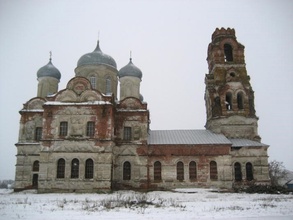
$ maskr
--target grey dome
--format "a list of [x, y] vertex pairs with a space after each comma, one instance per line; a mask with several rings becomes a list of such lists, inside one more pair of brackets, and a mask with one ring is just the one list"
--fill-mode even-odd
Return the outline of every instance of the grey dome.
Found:
[[94, 51], [90, 53], [88, 53], [84, 55], [78, 60], [77, 65], [78, 67], [84, 65], [90, 65], [103, 64], [111, 66], [115, 68], [117, 68], [117, 66], [115, 60], [110, 56], [102, 52], [99, 46], [99, 42], [98, 40], [97, 45]]
[[38, 78], [43, 77], [53, 77], [59, 80], [60, 80], [61, 76], [61, 74], [59, 70], [52, 64], [51, 59], [50, 57], [49, 63], [46, 65], [40, 68], [37, 72], [37, 76]]
[[130, 60], [128, 64], [120, 69], [118, 74], [119, 76], [119, 78], [126, 76], [131, 76], [136, 77], [141, 79], [142, 78], [142, 74], [141, 70], [132, 63], [132, 59], [130, 57]]

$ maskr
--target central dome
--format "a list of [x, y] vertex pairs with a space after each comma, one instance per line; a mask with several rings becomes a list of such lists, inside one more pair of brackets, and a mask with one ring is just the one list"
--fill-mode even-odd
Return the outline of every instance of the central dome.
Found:
[[112, 67], [117, 68], [117, 66], [115, 60], [110, 56], [102, 52], [99, 46], [99, 42], [98, 40], [97, 45], [94, 51], [90, 53], [88, 53], [84, 55], [78, 60], [77, 65], [78, 67], [84, 65], [94, 65], [101, 64], [108, 65]]

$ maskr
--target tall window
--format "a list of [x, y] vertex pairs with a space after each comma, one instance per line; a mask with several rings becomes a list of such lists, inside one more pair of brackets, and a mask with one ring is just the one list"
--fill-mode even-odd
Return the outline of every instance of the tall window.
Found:
[[229, 44], [224, 44], [224, 49], [225, 61], [228, 62], [233, 61], [233, 50], [231, 45]]
[[112, 90], [111, 89], [111, 78], [108, 76], [106, 79], [106, 94], [111, 94]]
[[130, 141], [132, 137], [132, 131], [131, 127], [124, 127], [124, 140], [126, 140]]
[[95, 76], [91, 76], [90, 78], [90, 82], [93, 89], [96, 89], [96, 77]]
[[38, 170], [39, 172], [39, 161], [37, 160], [38, 161], [34, 161], [33, 166], [33, 171], [37, 172]]
[[61, 158], [61, 159], [58, 160], [57, 165], [57, 178], [64, 178], [65, 176], [65, 160]]
[[251, 163], [249, 162], [247, 163], [246, 164], [246, 179], [249, 181], [253, 180], [253, 168]]
[[161, 163], [158, 161], [157, 160], [154, 164], [154, 180], [162, 180], [161, 173]]
[[72, 160], [71, 167], [71, 178], [79, 178], [79, 160], [75, 158], [75, 159]]
[[62, 136], [67, 136], [68, 128], [68, 123], [66, 122], [60, 122], [60, 130], [59, 135]]
[[196, 162], [192, 161], [189, 163], [189, 178], [190, 180], [194, 180], [197, 179], [197, 173]]
[[95, 128], [95, 122], [89, 121], [88, 123], [87, 121], [87, 126], [86, 135], [91, 137], [94, 136]]
[[36, 127], [35, 132], [35, 139], [36, 141], [40, 141], [42, 137], [42, 127]]
[[210, 164], [210, 179], [213, 180], [217, 180], [218, 178], [217, 167], [217, 163], [215, 161], [211, 161]]
[[38, 174], [33, 174], [32, 185], [34, 188], [38, 187]]
[[236, 162], [234, 165], [235, 180], [236, 181], [242, 181], [242, 178], [241, 165], [240, 163]]
[[229, 91], [227, 94], [226, 92], [226, 102], [225, 102], [227, 110], [232, 110], [232, 95]]
[[184, 180], [184, 166], [183, 162], [178, 162], [177, 165], [177, 180], [181, 180], [180, 181]]
[[94, 168], [94, 164], [92, 159], [87, 159], [85, 165], [85, 179], [91, 179], [93, 178]]
[[131, 166], [130, 162], [126, 161], [125, 163], [124, 161], [123, 168], [123, 180], [130, 180], [131, 178]]
[[238, 92], [240, 93], [237, 93], [237, 101], [238, 109], [243, 109], [243, 96], [242, 92]]

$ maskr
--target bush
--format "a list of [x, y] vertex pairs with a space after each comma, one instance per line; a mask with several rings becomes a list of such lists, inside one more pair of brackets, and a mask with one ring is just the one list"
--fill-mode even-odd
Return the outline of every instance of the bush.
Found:
[[234, 192], [238, 193], [242, 193], [242, 192], [246, 193], [250, 193], [267, 194], [288, 194], [289, 192], [289, 190], [284, 187], [280, 186], [264, 185], [251, 185], [251, 186], [239, 188], [234, 188]]

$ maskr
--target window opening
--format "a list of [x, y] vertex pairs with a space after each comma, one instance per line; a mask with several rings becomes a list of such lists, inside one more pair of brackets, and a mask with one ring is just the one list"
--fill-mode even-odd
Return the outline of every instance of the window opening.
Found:
[[38, 187], [38, 174], [33, 174], [32, 185], [34, 188]]
[[242, 177], [241, 166], [241, 164], [237, 162], [234, 164], [234, 171], [235, 177], [235, 181], [242, 181]]
[[237, 95], [237, 101], [238, 109], [243, 109], [243, 95], [240, 91]]
[[126, 161], [125, 163], [124, 161], [123, 168], [123, 180], [130, 180], [131, 178], [131, 166], [130, 162]]
[[111, 79], [112, 78], [108, 77], [106, 79], [106, 94], [111, 94]]
[[130, 141], [132, 137], [132, 131], [131, 127], [124, 127], [124, 140]]
[[246, 179], [249, 181], [253, 180], [253, 168], [251, 163], [249, 162], [247, 163], [246, 164]]
[[39, 170], [39, 161], [34, 161], [33, 166], [33, 170], [34, 172], [38, 172]]
[[158, 161], [157, 160], [154, 164], [154, 180], [162, 180], [161, 173], [161, 163]]
[[71, 167], [71, 178], [78, 178], [79, 176], [79, 160], [75, 158], [75, 159], [72, 160]]
[[91, 137], [94, 136], [95, 128], [95, 122], [89, 121], [91, 122], [87, 122], [87, 126], [86, 135]]
[[59, 132], [60, 136], [67, 136], [68, 127], [68, 123], [66, 122], [60, 122], [60, 134]]
[[210, 164], [210, 179], [213, 180], [217, 180], [218, 178], [217, 167], [217, 163], [215, 161], [211, 161]]
[[181, 180], [180, 181], [184, 180], [184, 166], [183, 162], [178, 162], [177, 165], [177, 180]]
[[35, 139], [36, 141], [40, 141], [42, 137], [42, 127], [36, 127], [35, 134]]
[[91, 179], [93, 178], [94, 168], [93, 160], [91, 159], [87, 159], [85, 165], [85, 179]]
[[93, 76], [91, 77], [90, 78], [90, 82], [93, 89], [96, 89], [96, 78], [97, 77]]
[[226, 95], [226, 101], [225, 102], [227, 110], [232, 110], [232, 95], [229, 91]]
[[233, 61], [233, 50], [231, 45], [229, 44], [224, 44], [224, 48], [225, 62], [229, 62]]
[[189, 178], [190, 180], [194, 180], [197, 179], [197, 175], [196, 162], [192, 161], [189, 163]]
[[65, 176], [65, 160], [61, 158], [61, 159], [58, 160], [57, 165], [57, 178], [64, 178]]

